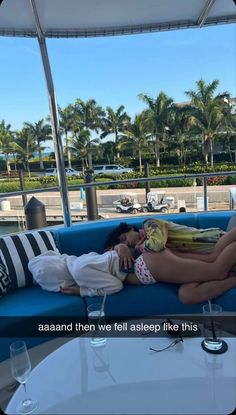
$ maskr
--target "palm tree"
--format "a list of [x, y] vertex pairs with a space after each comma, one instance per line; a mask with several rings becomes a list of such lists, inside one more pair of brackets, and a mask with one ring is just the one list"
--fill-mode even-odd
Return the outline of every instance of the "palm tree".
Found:
[[23, 128], [22, 130], [16, 133], [15, 150], [18, 156], [18, 159], [23, 162], [24, 168], [24, 169], [28, 171], [29, 176], [30, 178], [30, 168], [29, 161], [33, 156], [33, 155], [37, 150], [38, 152], [38, 145], [36, 141], [34, 136], [31, 133], [29, 128]]
[[90, 169], [89, 162], [89, 155], [91, 154], [93, 147], [96, 143], [98, 143], [99, 139], [95, 138], [96, 139], [91, 139], [91, 134], [89, 130], [83, 129], [78, 132], [74, 134], [71, 140], [71, 144], [70, 148], [75, 154], [82, 162], [82, 170], [84, 175], [85, 169], [85, 168], [89, 167]]
[[2, 120], [0, 124], [0, 151], [4, 154], [6, 163], [6, 168], [8, 175], [10, 175], [11, 167], [10, 169], [10, 164], [9, 155], [14, 152], [13, 146], [14, 142], [13, 133], [11, 130], [11, 125], [9, 124], [5, 124], [5, 120]]
[[139, 169], [141, 173], [142, 171], [142, 152], [145, 147], [147, 147], [147, 127], [145, 122], [144, 115], [143, 113], [136, 115], [135, 116], [134, 120], [128, 127], [126, 131], [125, 129], [125, 135], [123, 136], [129, 138], [129, 142], [131, 141], [133, 144], [133, 146], [138, 153], [139, 163]]
[[[86, 101], [80, 100], [82, 99], [77, 99], [74, 107], [75, 109], [75, 115], [77, 118], [76, 122], [77, 126], [76, 127], [77, 131], [79, 130], [84, 131], [84, 130], [88, 132], [90, 137], [92, 131], [98, 132], [101, 127], [102, 123], [102, 118], [105, 114], [101, 106], [97, 105], [96, 101], [93, 99]], [[91, 144], [95, 140], [88, 140], [88, 160], [89, 168], [92, 169], [92, 155]]]
[[191, 129], [193, 125], [194, 120], [192, 114], [192, 107], [188, 105], [182, 107], [175, 105], [177, 106], [173, 106], [169, 119], [168, 124], [169, 139], [170, 147], [175, 149], [179, 160], [179, 164], [185, 164], [186, 160], [186, 156], [187, 146], [192, 138]]
[[128, 125], [130, 121], [130, 117], [128, 115], [125, 111], [125, 108], [122, 104], [115, 112], [111, 107], [107, 107], [106, 109], [107, 115], [103, 118], [102, 127], [103, 132], [101, 135], [101, 139], [102, 139], [111, 134], [114, 134], [115, 139], [115, 143], [117, 151], [116, 156], [118, 160], [120, 156], [119, 144], [118, 146], [118, 144], [121, 134], [124, 133], [124, 132]]
[[115, 143], [112, 141], [106, 141], [108, 142], [100, 143], [101, 153], [101, 157], [105, 159], [109, 165], [110, 164], [114, 161], [115, 148], [114, 147]]
[[167, 134], [168, 120], [173, 103], [173, 98], [168, 97], [162, 90], [156, 98], [152, 98], [146, 94], [139, 94], [139, 98], [145, 102], [148, 106], [148, 108], [145, 112], [145, 117], [148, 129], [150, 134], [154, 137], [155, 141], [155, 147], [156, 163], [157, 167], [160, 167], [160, 145], [162, 140], [163, 142]]
[[67, 156], [68, 166], [69, 168], [73, 167], [71, 165], [71, 150], [69, 144], [69, 135], [68, 137], [69, 132], [73, 131], [73, 127], [75, 116], [74, 112], [75, 112], [74, 106], [70, 104], [62, 110], [59, 106], [58, 110], [60, 118], [60, 125], [65, 135], [65, 148]]
[[51, 126], [48, 124], [44, 124], [44, 120], [42, 119], [37, 122], [33, 124], [28, 122], [24, 122], [24, 129], [26, 129], [29, 131], [29, 135], [36, 141], [37, 145], [37, 149], [39, 157], [40, 165], [40, 169], [44, 170], [44, 167], [42, 155], [42, 150], [41, 143], [52, 139], [52, 135]]
[[219, 80], [214, 80], [210, 83], [207, 84], [203, 79], [198, 80], [196, 83], [197, 87], [196, 91], [192, 90], [186, 91], [185, 94], [191, 99], [191, 103], [194, 107], [193, 114], [196, 126], [202, 134], [202, 143], [204, 156], [206, 165], [208, 165], [208, 144], [210, 147], [210, 157], [211, 165], [213, 168], [214, 160], [214, 141], [221, 128], [224, 117], [223, 112], [226, 104], [224, 100], [229, 99], [229, 93], [225, 92], [220, 94], [214, 95], [219, 84]]
[[[223, 146], [223, 147], [229, 154], [231, 163], [236, 162], [236, 113], [233, 109], [229, 103], [229, 102], [225, 101], [226, 105], [223, 111], [224, 115], [224, 117], [222, 125], [221, 130], [218, 137]], [[234, 154], [234, 160], [233, 157], [233, 152]]]

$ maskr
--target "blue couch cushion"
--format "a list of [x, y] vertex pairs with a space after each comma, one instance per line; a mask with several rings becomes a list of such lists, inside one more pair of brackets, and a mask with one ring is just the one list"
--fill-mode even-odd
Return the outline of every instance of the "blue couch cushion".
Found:
[[[4, 317], [19, 316], [59, 316], [78, 316], [86, 317], [86, 305], [84, 299], [78, 296], [63, 295], [60, 293], [48, 292], [43, 290], [38, 286], [34, 286], [32, 287], [27, 287], [7, 294], [0, 302], [1, 329], [4, 331], [4, 326], [5, 322]], [[9, 348], [11, 343], [18, 338], [6, 338], [2, 337], [0, 340], [0, 361], [9, 358]], [[33, 347], [43, 342], [52, 340], [54, 336], [48, 337], [22, 338], [27, 344], [29, 348]], [[8, 321], [6, 318], [6, 325]]]
[[170, 214], [155, 216], [159, 219], [163, 219], [169, 221], [175, 222], [175, 223], [187, 226], [198, 228], [198, 214], [196, 213], [180, 213], [182, 214], [176, 213], [178, 214]]
[[235, 214], [235, 211], [222, 211], [218, 212], [211, 213], [207, 212], [200, 212], [198, 215], [198, 228], [201, 228], [206, 229], [204, 228], [218, 227], [225, 231], [226, 231], [228, 223], [233, 214]]
[[79, 296], [64, 295], [60, 293], [50, 292], [42, 290], [39, 286], [35, 286], [31, 287], [28, 287], [9, 293], [0, 300], [0, 313], [1, 317], [8, 316], [78, 316], [86, 316], [86, 309], [84, 305], [84, 300]]
[[111, 221], [99, 221], [77, 224], [79, 225], [74, 225], [70, 228], [62, 228], [55, 231], [55, 238], [58, 248], [61, 253], [66, 253], [69, 255], [75, 255], [79, 256], [85, 253], [94, 252], [103, 253], [103, 248], [106, 237], [109, 232], [116, 226], [121, 222], [113, 220]]
[[[105, 312], [106, 316], [129, 317], [143, 317], [155, 315], [172, 314], [182, 314], [202, 313], [202, 303], [191, 305], [182, 304], [179, 300], [177, 295], [179, 284], [158, 283], [147, 286], [135, 286], [127, 285], [122, 291], [107, 297], [105, 307]], [[97, 302], [101, 302], [103, 298], [87, 297], [86, 298], [87, 305]]]
[[[61, 253], [66, 253], [70, 255], [79, 255], [94, 251], [102, 254], [105, 241], [108, 234], [123, 221], [141, 228], [145, 219], [150, 218], [150, 216], [142, 216], [142, 217], [118, 219], [111, 220], [97, 221], [75, 225], [70, 228], [61, 228], [53, 232], [58, 248]], [[170, 220], [177, 223], [193, 227], [198, 227], [197, 213], [187, 213], [186, 214], [158, 215], [153, 215], [153, 217], [166, 220]]]
[[221, 306], [223, 311], [228, 312], [236, 312], [236, 287], [234, 287], [222, 295], [214, 299], [214, 303], [215, 303]]

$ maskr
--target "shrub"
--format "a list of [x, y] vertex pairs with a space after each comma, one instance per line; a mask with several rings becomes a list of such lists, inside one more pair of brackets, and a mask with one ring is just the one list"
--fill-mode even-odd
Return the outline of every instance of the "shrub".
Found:
[[[222, 185], [228, 184], [227, 181], [227, 177], [229, 176], [213, 176], [215, 177], [211, 177], [207, 178], [207, 185], [211, 186]], [[203, 179], [201, 178], [197, 178], [196, 181], [197, 181], [197, 185], [202, 186], [203, 184]]]
[[236, 185], [236, 175], [232, 176], [227, 176], [226, 180], [226, 184], [231, 185]]
[[18, 191], [20, 190], [20, 186], [19, 181], [15, 180], [16, 181], [1, 181], [0, 184], [0, 193], [6, 193], [11, 192]]
[[[221, 165], [216, 165], [213, 169], [209, 167], [208, 168], [198, 163], [183, 167], [163, 166], [159, 170], [155, 167], [150, 167], [150, 177], [154, 177], [184, 175], [198, 173], [204, 173], [228, 171], [236, 171], [236, 166], [229, 163], [225, 163]], [[127, 184], [116, 184], [116, 180], [122, 180], [135, 178], [136, 179], [143, 177], [143, 173], [136, 171], [135, 172], [127, 173], [120, 175], [103, 175], [95, 177], [95, 182], [100, 182], [113, 181], [113, 184], [109, 185], [97, 186], [97, 189], [117, 189], [140, 188], [145, 188], [145, 183], [141, 182], [131, 182]], [[29, 178], [25, 175], [25, 186], [26, 190], [45, 188], [58, 186], [58, 181], [57, 177], [44, 176], [38, 177], [33, 177]], [[174, 187], [193, 186], [193, 178], [181, 178], [183, 179], [155, 180], [150, 183], [151, 187], [163, 188], [164, 187]], [[20, 190], [19, 178], [5, 178], [0, 181], [0, 193], [4, 193], [18, 191]], [[231, 176], [208, 177], [207, 181], [207, 185], [232, 185], [236, 184], [236, 175]], [[67, 177], [67, 181], [68, 185], [81, 185], [85, 182], [83, 178], [71, 177]], [[197, 185], [202, 186], [202, 178], [196, 178]]]
[[53, 176], [44, 176], [39, 178], [39, 182], [45, 187], [57, 186], [58, 184], [58, 178]]

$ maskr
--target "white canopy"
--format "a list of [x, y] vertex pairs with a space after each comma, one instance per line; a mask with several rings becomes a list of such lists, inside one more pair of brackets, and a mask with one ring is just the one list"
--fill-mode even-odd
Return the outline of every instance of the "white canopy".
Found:
[[[40, 23], [45, 37], [86, 37], [115, 35], [161, 31], [188, 28], [193, 28], [212, 25], [236, 22], [236, 8], [234, 0], [35, 0]], [[0, 36], [17, 36], [36, 37], [35, 22], [32, 13], [30, 0], [0, 0]]]

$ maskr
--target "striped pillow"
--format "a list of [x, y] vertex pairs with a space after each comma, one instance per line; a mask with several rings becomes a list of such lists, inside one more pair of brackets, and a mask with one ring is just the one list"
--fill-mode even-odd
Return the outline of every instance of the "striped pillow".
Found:
[[33, 283], [33, 278], [31, 273], [28, 269], [28, 263], [30, 259], [34, 257], [50, 250], [58, 252], [52, 233], [49, 231], [35, 231], [18, 234], [5, 236], [0, 238], [0, 256], [2, 261], [6, 268], [11, 280], [11, 290], [32, 285]]
[[8, 292], [11, 286], [11, 281], [6, 269], [6, 268], [2, 262], [0, 260], [0, 297], [1, 297]]

